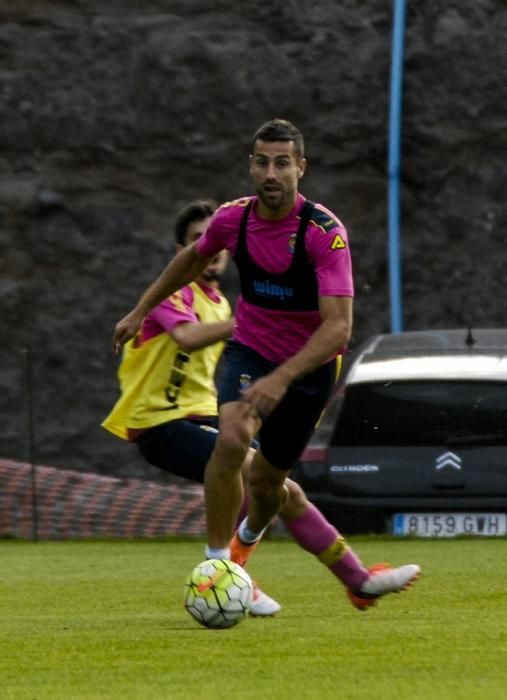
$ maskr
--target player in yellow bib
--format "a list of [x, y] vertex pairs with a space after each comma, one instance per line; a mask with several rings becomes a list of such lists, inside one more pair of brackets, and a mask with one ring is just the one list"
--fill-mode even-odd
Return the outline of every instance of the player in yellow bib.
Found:
[[[205, 468], [215, 447], [218, 433], [218, 414], [215, 375], [225, 342], [233, 332], [234, 324], [229, 305], [218, 286], [227, 263], [227, 253], [223, 250], [211, 260], [199, 277], [154, 308], [145, 318], [137, 335], [125, 345], [119, 372], [121, 395], [102, 425], [117, 436], [136, 443], [142, 455], [149, 463], [173, 474], [202, 483], [205, 478]], [[351, 602], [360, 610], [374, 605], [379, 596], [405, 587], [397, 569], [383, 571], [375, 567], [368, 571], [340, 534], [307, 499], [300, 486], [290, 479], [285, 479], [286, 501], [279, 514], [288, 530], [300, 546], [317, 557], [345, 586]], [[189, 204], [176, 216], [175, 233], [178, 250], [196, 241], [206, 230], [215, 208], [211, 201], [197, 201]], [[260, 616], [272, 615], [280, 610], [280, 604], [255, 586], [251, 613]], [[254, 547], [243, 547], [235, 534], [230, 547], [230, 558], [243, 566]], [[242, 466], [245, 481], [254, 452], [251, 448]], [[247, 496], [237, 517], [239, 523], [247, 512]]]
[[[124, 439], [138, 440], [143, 431], [168, 422], [191, 417], [215, 417], [217, 401], [214, 380], [215, 371], [224, 345], [222, 340], [230, 334], [233, 324], [229, 303], [218, 289], [199, 280], [180, 290], [154, 310], [146, 319], [139, 334], [126, 344], [119, 373], [122, 396], [104, 423], [104, 427]], [[186, 331], [206, 331], [204, 338], [186, 339]], [[217, 275], [224, 264], [218, 260], [210, 266]], [[212, 343], [200, 348], [201, 342]]]

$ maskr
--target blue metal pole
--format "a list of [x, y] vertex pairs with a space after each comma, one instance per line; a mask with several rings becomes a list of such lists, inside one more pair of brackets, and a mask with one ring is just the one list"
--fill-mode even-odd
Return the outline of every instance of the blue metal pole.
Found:
[[405, 20], [405, 0], [394, 0], [394, 10], [392, 40], [391, 75], [389, 121], [389, 137], [388, 170], [389, 185], [388, 190], [388, 230], [391, 333], [398, 333], [402, 331], [402, 298], [400, 240], [400, 155], [403, 79], [403, 63]]

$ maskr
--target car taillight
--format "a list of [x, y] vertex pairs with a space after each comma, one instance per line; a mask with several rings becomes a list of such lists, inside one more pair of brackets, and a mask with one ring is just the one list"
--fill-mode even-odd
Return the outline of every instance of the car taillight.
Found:
[[324, 447], [318, 447], [308, 446], [304, 451], [299, 461], [310, 462], [325, 462], [327, 459], [328, 450]]

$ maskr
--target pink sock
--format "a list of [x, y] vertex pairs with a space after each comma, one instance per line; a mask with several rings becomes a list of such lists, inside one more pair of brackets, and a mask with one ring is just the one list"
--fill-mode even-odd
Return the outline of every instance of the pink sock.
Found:
[[284, 524], [295, 540], [302, 548], [319, 558], [346, 587], [352, 590], [357, 590], [369, 575], [367, 570], [337, 530], [330, 524], [313, 504], [309, 503], [307, 510], [302, 515]]

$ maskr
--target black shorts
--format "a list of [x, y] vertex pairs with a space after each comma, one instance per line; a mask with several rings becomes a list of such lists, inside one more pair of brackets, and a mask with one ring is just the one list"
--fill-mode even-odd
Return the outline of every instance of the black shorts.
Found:
[[146, 430], [136, 442], [143, 457], [147, 462], [172, 474], [198, 482], [203, 483], [206, 464], [209, 460], [214, 449], [218, 432], [218, 420], [214, 418], [205, 418], [197, 420], [181, 419], [174, 420]]
[[[296, 463], [310, 438], [336, 381], [337, 375], [337, 362], [333, 360], [322, 365], [311, 373], [291, 384], [287, 392], [278, 406], [264, 421], [257, 437], [262, 454], [268, 462], [279, 469], [288, 470]], [[247, 387], [257, 379], [273, 371], [278, 365], [267, 360], [251, 349], [234, 341], [229, 341], [225, 351], [219, 391], [219, 405], [241, 399], [241, 389]]]

